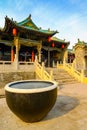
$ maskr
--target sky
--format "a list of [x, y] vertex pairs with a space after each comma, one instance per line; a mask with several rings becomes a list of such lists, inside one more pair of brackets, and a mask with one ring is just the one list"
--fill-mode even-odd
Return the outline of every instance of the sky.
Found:
[[78, 38], [82, 41], [83, 41], [87, 42], [87, 0], [0, 0], [0, 28], [3, 28], [5, 24], [5, 20], [6, 14], [9, 18], [13, 18], [14, 21], [20, 22], [25, 19], [31, 14], [31, 17], [33, 21], [37, 26], [43, 28], [41, 29], [46, 29], [50, 28], [50, 30], [57, 30], [59, 33], [55, 35], [57, 38], [64, 39], [70, 42], [69, 48], [72, 48], [78, 40]]

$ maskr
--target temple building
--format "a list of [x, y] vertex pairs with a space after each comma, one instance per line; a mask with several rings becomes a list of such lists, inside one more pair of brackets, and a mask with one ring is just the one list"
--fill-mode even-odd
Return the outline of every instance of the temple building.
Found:
[[58, 62], [62, 62], [65, 60], [67, 60], [67, 49], [70, 43], [60, 39], [54, 36], [54, 35], [59, 32], [51, 30], [50, 29], [46, 30], [44, 30], [41, 28], [37, 27], [35, 23], [32, 21], [31, 16], [30, 14], [26, 19], [20, 22], [17, 22], [12, 19], [11, 19], [6, 16], [5, 19], [5, 25], [3, 29], [0, 29], [0, 61], [12, 61], [16, 60], [16, 62], [21, 61], [27, 61], [34, 62], [36, 56], [39, 62], [46, 61], [46, 65], [51, 67], [53, 60], [56, 64], [57, 60]]
[[82, 70], [86, 71], [85, 72], [87, 76], [87, 43], [83, 41], [82, 42], [79, 38], [78, 41], [74, 46], [73, 48], [74, 48], [75, 57], [74, 62], [74, 67], [75, 69], [81, 71]]
[[73, 63], [73, 62], [75, 58], [75, 53], [73, 49], [68, 49], [68, 63]]

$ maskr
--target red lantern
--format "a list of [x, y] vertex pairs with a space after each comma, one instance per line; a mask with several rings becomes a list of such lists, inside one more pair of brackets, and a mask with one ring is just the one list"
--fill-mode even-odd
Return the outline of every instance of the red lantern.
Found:
[[16, 28], [13, 28], [13, 35], [16, 36], [17, 32]]
[[62, 44], [62, 48], [63, 50], [65, 46], [63, 45], [65, 44]]
[[49, 43], [51, 41], [51, 37], [49, 35], [48, 40]]
[[55, 45], [53, 41], [52, 45], [53, 49]]

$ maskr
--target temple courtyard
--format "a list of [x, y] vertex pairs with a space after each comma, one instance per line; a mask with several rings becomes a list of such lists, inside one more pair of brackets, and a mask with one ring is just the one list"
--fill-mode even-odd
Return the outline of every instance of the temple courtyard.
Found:
[[[6, 100], [4, 96], [0, 96], [0, 130], [87, 130], [87, 84], [75, 83], [77, 84], [69, 84], [61, 86], [58, 87], [58, 95], [57, 100], [54, 107], [53, 108], [44, 119], [39, 122], [33, 123], [26, 123], [21, 120], [12, 113], [9, 109], [6, 103]], [[2, 89], [1, 88], [0, 95], [2, 95], [4, 94], [4, 90]]]

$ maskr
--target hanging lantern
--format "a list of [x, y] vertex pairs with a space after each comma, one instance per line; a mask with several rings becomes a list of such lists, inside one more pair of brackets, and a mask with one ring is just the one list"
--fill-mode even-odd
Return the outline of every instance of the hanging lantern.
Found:
[[62, 48], [63, 50], [65, 46], [63, 45], [65, 44], [62, 44]]
[[52, 45], [53, 49], [55, 45], [53, 41]]
[[49, 43], [51, 41], [51, 37], [49, 35], [48, 40]]
[[17, 32], [16, 28], [13, 28], [13, 35], [16, 36]]

